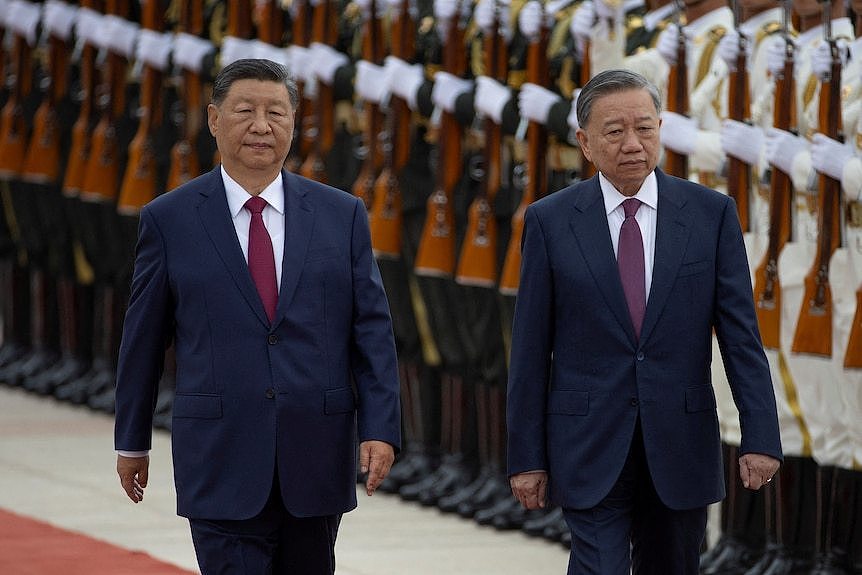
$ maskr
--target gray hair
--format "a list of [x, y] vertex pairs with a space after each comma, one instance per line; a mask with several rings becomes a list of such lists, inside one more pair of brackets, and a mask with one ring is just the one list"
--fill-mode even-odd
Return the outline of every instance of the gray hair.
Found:
[[218, 74], [214, 80], [212, 94], [212, 103], [219, 106], [225, 99], [230, 88], [236, 81], [249, 79], [282, 83], [287, 89], [291, 105], [295, 111], [299, 104], [299, 93], [296, 81], [285, 66], [267, 59], [239, 59], [224, 67]]
[[576, 111], [579, 124], [583, 127], [588, 126], [592, 107], [596, 100], [607, 95], [624, 91], [640, 89], [647, 90], [651, 97], [655, 106], [657, 114], [661, 112], [661, 100], [658, 89], [642, 75], [626, 70], [614, 69], [601, 72], [592, 78], [584, 85], [577, 98]]

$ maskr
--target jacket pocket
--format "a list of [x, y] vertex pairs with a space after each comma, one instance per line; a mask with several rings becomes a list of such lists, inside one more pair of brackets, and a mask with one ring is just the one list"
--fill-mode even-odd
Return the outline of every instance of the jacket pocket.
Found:
[[716, 409], [716, 400], [711, 386], [698, 386], [696, 387], [690, 387], [686, 389], [686, 412], [696, 412]]
[[680, 266], [677, 277], [682, 277], [694, 275], [701, 273], [709, 269], [712, 264], [712, 260], [698, 260], [700, 261], [689, 262], [685, 262]]
[[174, 399], [173, 406], [173, 416], [179, 418], [218, 419], [222, 417], [222, 396], [214, 395], [184, 394], [177, 394]]
[[344, 387], [325, 391], [324, 402], [324, 411], [326, 415], [342, 413], [348, 413], [354, 411], [356, 406], [356, 402], [352, 388]]
[[548, 396], [547, 409], [547, 414], [578, 415], [586, 415], [589, 410], [589, 392], [585, 391], [558, 390], [556, 391], [551, 391]]

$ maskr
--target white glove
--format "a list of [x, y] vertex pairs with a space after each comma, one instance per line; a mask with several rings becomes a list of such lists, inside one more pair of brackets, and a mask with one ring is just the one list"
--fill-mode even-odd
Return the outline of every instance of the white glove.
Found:
[[312, 66], [314, 73], [320, 81], [328, 85], [332, 84], [336, 70], [349, 63], [349, 59], [346, 55], [327, 45], [320, 43], [312, 43], [310, 47], [313, 55]]
[[173, 35], [169, 33], [160, 33], [153, 30], [146, 29], [142, 29], [139, 36], [135, 59], [163, 72], [167, 69], [171, 53], [173, 49]]
[[570, 21], [570, 31], [577, 41], [582, 42], [590, 39], [592, 29], [595, 25], [597, 17], [593, 0], [584, 0], [576, 10]]
[[841, 181], [845, 165], [854, 155], [854, 151], [849, 145], [839, 142], [820, 133], [815, 133], [812, 138], [811, 147], [811, 153], [812, 167], [818, 172], [826, 175], [836, 180]]
[[408, 65], [405, 61], [389, 55], [386, 59], [388, 66], [390, 60], [396, 61], [394, 64], [396, 71], [389, 77], [391, 82], [389, 88], [391, 92], [399, 97], [407, 103], [409, 108], [415, 111], [417, 108], [417, 92], [424, 81], [424, 71], [421, 64]]
[[687, 155], [692, 153], [695, 148], [698, 133], [696, 120], [673, 112], [663, 111], [661, 114], [662, 123], [660, 129], [660, 139], [663, 146], [670, 149], [675, 152]]
[[365, 60], [359, 60], [357, 64], [354, 89], [361, 100], [375, 104], [379, 104], [388, 90], [384, 68]]
[[671, 23], [660, 33], [656, 45], [656, 49], [661, 56], [672, 66], [676, 64], [679, 41], [679, 29], [676, 24]]
[[788, 38], [786, 42], [782, 36], [773, 36], [766, 40], [767, 67], [773, 76], [779, 76], [783, 74], [787, 49], [787, 42], [793, 43], [792, 39]]
[[472, 86], [472, 82], [458, 77], [447, 72], [439, 71], [435, 73], [431, 97], [432, 101], [436, 107], [450, 113], [454, 113], [455, 101], [460, 95], [470, 90]]
[[434, 0], [433, 11], [434, 11], [435, 21], [438, 31], [444, 41], [445, 41], [444, 35], [448, 27], [448, 23], [451, 18], [455, 17], [458, 7], [458, 0]]
[[[831, 74], [832, 64], [832, 52], [830, 44], [824, 40], [820, 40], [811, 55], [811, 62], [812, 72], [822, 81], [828, 79]], [[836, 41], [836, 47], [842, 68], [846, 68], [849, 57], [849, 47], [847, 42], [841, 38]]]
[[220, 58], [221, 66], [224, 67], [240, 59], [251, 58], [254, 54], [254, 44], [249, 40], [231, 36], [225, 36], [223, 39], [220, 52]]
[[37, 39], [37, 28], [39, 24], [41, 16], [41, 5], [24, 0], [12, 0], [9, 4], [6, 17], [5, 24], [9, 29], [25, 39], [30, 46], [35, 46]]
[[762, 128], [734, 120], [728, 119], [722, 123], [721, 138], [722, 150], [728, 155], [737, 158], [750, 165], [755, 166], [759, 163], [760, 157], [763, 150], [765, 136]]
[[476, 5], [474, 11], [474, 20], [477, 26], [487, 33], [492, 31], [495, 19], [496, 0], [479, 0]]
[[580, 89], [577, 89], [573, 94], [572, 105], [569, 113], [567, 117], [567, 122], [571, 130], [575, 133], [580, 127], [579, 122], [577, 114], [577, 103], [578, 97], [580, 93]]
[[75, 30], [78, 40], [95, 47], [100, 47], [100, 32], [106, 27], [102, 24], [103, 18], [101, 13], [86, 7], [83, 7], [78, 10]]
[[529, 39], [533, 40], [538, 37], [541, 30], [543, 15], [543, 11], [541, 6], [537, 0], [530, 0], [523, 6], [518, 15], [518, 22], [521, 33]]
[[44, 26], [52, 35], [65, 41], [68, 40], [71, 34], [71, 29], [75, 22], [77, 7], [68, 4], [59, 0], [48, 0], [44, 6]]
[[598, 18], [606, 20], [612, 20], [618, 22], [623, 19], [624, 9], [624, 2], [612, 0], [609, 2], [606, 0], [595, 0], [594, 9]]
[[133, 59], [135, 54], [135, 48], [137, 41], [140, 27], [137, 23], [129, 21], [121, 17], [112, 15], [105, 16], [106, 27], [108, 28], [108, 49], [113, 52], [121, 55], [128, 59]]
[[475, 108], [483, 117], [490, 118], [494, 123], [498, 125], [502, 124], [502, 113], [503, 109], [512, 96], [510, 89], [505, 85], [487, 76], [478, 76], [476, 79], [476, 90], [474, 104]]
[[788, 175], [792, 174], [792, 169], [793, 161], [797, 154], [807, 149], [808, 145], [806, 140], [789, 132], [773, 127], [767, 130], [766, 135], [766, 158], [769, 163]]
[[304, 80], [307, 75], [307, 63], [310, 57], [308, 48], [294, 44], [292, 44], [285, 49], [287, 58], [287, 67], [295, 78]]
[[521, 88], [518, 98], [519, 111], [521, 115], [531, 121], [537, 122], [543, 125], [547, 123], [548, 114], [551, 108], [556, 102], [561, 100], [561, 97], [555, 93], [545, 88], [535, 84], [529, 83], [524, 83]]
[[[738, 32], [734, 29], [730, 29], [721, 37], [717, 50], [718, 55], [725, 61], [730, 69], [735, 69], [740, 50], [739, 48], [740, 40]], [[753, 45], [750, 38], [745, 37], [746, 59], [747, 66], [752, 61]]]

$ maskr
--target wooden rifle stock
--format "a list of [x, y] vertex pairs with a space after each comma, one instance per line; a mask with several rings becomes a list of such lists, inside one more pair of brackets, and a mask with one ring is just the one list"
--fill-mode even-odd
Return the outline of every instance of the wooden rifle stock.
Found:
[[[291, 151], [287, 161], [287, 169], [292, 172], [299, 172], [303, 163], [303, 159], [307, 157], [313, 145], [314, 101], [310, 98], [306, 98], [304, 80], [298, 73], [295, 77], [302, 104], [296, 112], [295, 127], [296, 133]], [[308, 7], [308, 0], [294, 0], [291, 12], [292, 16], [291, 29], [291, 44], [307, 49], [310, 37], [312, 11]]]
[[852, 322], [843, 364], [845, 368], [862, 368], [862, 287], [856, 290], [856, 309]]
[[29, 181], [44, 183], [56, 183], [59, 177], [60, 157], [60, 128], [57, 107], [67, 91], [67, 70], [69, 58], [66, 42], [52, 33], [48, 41], [48, 64], [50, 72], [50, 84], [46, 89], [43, 99], [34, 116], [33, 133], [24, 163], [23, 178]]
[[17, 175], [21, 170], [27, 152], [28, 136], [28, 130], [23, 111], [23, 102], [28, 95], [32, 81], [31, 53], [25, 37], [15, 33], [12, 58], [15, 64], [14, 73], [16, 77], [16, 83], [0, 114], [0, 176], [10, 177]]
[[[455, 270], [455, 238], [454, 192], [462, 173], [462, 138], [461, 128], [454, 116], [445, 110], [441, 114], [437, 146], [438, 151], [437, 184], [426, 203], [426, 216], [414, 266], [416, 275], [443, 277], [451, 277]], [[462, 30], [459, 25], [460, 7], [447, 24], [448, 28], [444, 50], [444, 70], [459, 77], [464, 73], [465, 62]]]
[[[370, 211], [374, 202], [374, 195], [375, 183], [383, 163], [382, 151], [379, 138], [383, 128], [383, 117], [378, 104], [373, 102], [364, 102], [363, 110], [364, 114], [363, 145], [365, 152], [361, 167], [351, 191], [356, 196], [363, 200], [366, 209]], [[362, 55], [365, 60], [375, 65], [382, 65], [383, 55], [382, 37], [383, 33], [380, 20], [377, 14], [378, 6], [378, 0], [370, 0], [369, 13], [366, 20], [363, 41]]]
[[[584, 40], [583, 61], [581, 65], [579, 76], [579, 83], [581, 88], [591, 79], [592, 75], [591, 53], [592, 49], [590, 40]], [[597, 171], [595, 165], [586, 158], [579, 146], [578, 150], [581, 163], [580, 178], [585, 180], [595, 175]], [[574, 98], [571, 105], [576, 108], [577, 102]]]
[[[126, 57], [112, 50], [108, 50], [107, 59], [107, 67], [103, 71], [102, 81], [98, 87], [99, 95], [98, 103], [102, 106], [100, 118], [92, 134], [90, 154], [87, 160], [81, 194], [83, 200], [110, 202], [117, 199], [120, 175], [121, 155], [120, 144], [117, 137], [118, 123], [126, 108], [126, 76], [128, 63]], [[124, 18], [129, 14], [126, 0], [109, 0], [106, 4], [106, 13]]]
[[[91, 146], [92, 125], [94, 120], [96, 105], [95, 101], [97, 80], [96, 65], [97, 48], [86, 41], [81, 49], [80, 64], [80, 84], [81, 102], [77, 118], [72, 128], [71, 144], [62, 186], [64, 195], [68, 197], [76, 197], [82, 189]], [[80, 6], [91, 9], [95, 9], [95, 0], [84, 0]]]
[[[770, 194], [768, 246], [762, 261], [755, 271], [754, 296], [757, 317], [763, 345], [771, 349], [780, 349], [782, 305], [782, 292], [779, 277], [778, 263], [781, 252], [791, 236], [793, 207], [792, 184], [789, 175], [773, 167], [770, 173]], [[788, 131], [795, 129], [796, 123], [794, 69], [794, 57], [791, 45], [788, 41], [783, 71], [776, 79], [774, 99], [773, 126]]]
[[[196, 139], [202, 125], [203, 111], [203, 84], [197, 72], [183, 68], [181, 75], [181, 88], [180, 93], [182, 104], [181, 118], [179, 123], [180, 135], [172, 147], [170, 155], [170, 167], [167, 179], [167, 189], [172, 190], [200, 174], [200, 160], [196, 148]], [[180, 26], [183, 32], [199, 37], [203, 32], [203, 8], [200, 2], [193, 0], [184, 0], [181, 4]]]
[[[145, 64], [141, 85], [140, 122], [137, 131], [128, 148], [129, 157], [118, 199], [118, 212], [125, 215], [137, 215], [145, 204], [154, 199], [157, 194], [158, 178], [154, 136], [161, 123], [162, 117], [162, 71], [149, 64]], [[150, 0], [143, 5], [142, 25], [144, 29], [161, 32], [163, 25], [159, 2]]]
[[[739, 36], [740, 40], [739, 51], [735, 64], [735, 69], [731, 70], [729, 81], [729, 118], [741, 122], [748, 122], [750, 111], [750, 98], [744, 37], [740, 31]], [[727, 186], [728, 194], [735, 200], [741, 227], [743, 232], [750, 232], [750, 193], [752, 169], [750, 165], [738, 158], [729, 155], [728, 160], [728, 175]]]
[[[372, 247], [377, 258], [396, 259], [401, 258], [402, 228], [403, 222], [401, 189], [397, 176], [406, 164], [409, 156], [410, 122], [410, 111], [406, 102], [398, 96], [391, 94], [386, 117], [386, 137], [383, 141], [384, 163], [383, 168], [374, 185], [374, 201], [369, 215]], [[415, 31], [410, 14], [407, 0], [403, 0], [397, 17], [392, 24], [392, 37], [391, 48], [393, 56], [403, 59], [407, 57], [408, 50], [415, 44]]]
[[[317, 95], [314, 106], [314, 126], [307, 135], [312, 141], [312, 146], [310, 152], [300, 168], [300, 175], [324, 183], [326, 182], [325, 163], [324, 158], [334, 143], [334, 110], [335, 104], [332, 86], [319, 81], [317, 85]], [[337, 32], [336, 23], [336, 15], [334, 11], [334, 0], [320, 0], [313, 10], [312, 41], [331, 46], [335, 44]]]
[[[686, 39], [681, 26], [679, 30], [676, 65], [672, 65], [669, 73], [667, 107], [669, 111], [684, 115], [688, 115], [688, 80]], [[666, 147], [664, 168], [667, 173], [684, 179], [688, 179], [688, 159], [686, 155], [674, 151]]]
[[[547, 136], [545, 127], [537, 122], [530, 121], [527, 130], [527, 182], [520, 202], [511, 220], [511, 233], [505, 257], [499, 289], [503, 295], [513, 295], [517, 294], [520, 277], [521, 257], [521, 246], [526, 208], [534, 201], [543, 195], [546, 185], [546, 157], [545, 152]], [[530, 83], [545, 85], [548, 77], [546, 51], [547, 41], [547, 30], [542, 25], [540, 37], [529, 44], [527, 56], [527, 72]]]
[[[467, 231], [462, 245], [456, 273], [456, 280], [459, 284], [483, 287], [494, 287], [497, 282], [497, 260], [498, 230], [493, 208], [494, 200], [501, 186], [502, 128], [490, 118], [484, 120], [485, 142], [484, 153], [485, 175], [480, 190], [469, 206]], [[505, 41], [499, 31], [499, 15], [495, 8], [495, 16], [491, 31], [485, 31], [486, 37], [484, 41], [485, 64], [486, 74], [498, 81], [504, 81], [507, 74]]]
[[[818, 185], [818, 240], [814, 264], [804, 280], [805, 291], [792, 346], [793, 352], [827, 356], [832, 356], [832, 336], [833, 310], [831, 289], [829, 283], [829, 266], [832, 255], [841, 243], [841, 223], [840, 219], [841, 191], [840, 182], [824, 174], [819, 174]], [[834, 42], [831, 38], [826, 38], [832, 45], [833, 54], [830, 77], [821, 83], [819, 106], [819, 125], [822, 132], [829, 137], [837, 140], [841, 140], [841, 60]]]

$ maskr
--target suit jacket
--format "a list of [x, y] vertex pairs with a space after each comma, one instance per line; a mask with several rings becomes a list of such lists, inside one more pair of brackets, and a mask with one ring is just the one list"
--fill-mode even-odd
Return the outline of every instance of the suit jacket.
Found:
[[550, 498], [565, 508], [582, 509], [594, 506], [606, 496], [620, 474], [639, 415], [652, 480], [662, 501], [674, 510], [704, 506], [725, 496], [719, 430], [710, 366], [713, 329], [718, 339], [743, 430], [741, 453], [756, 452], [781, 458], [778, 421], [768, 365], [760, 342], [743, 239], [734, 204], [730, 198], [701, 186], [657, 172], [658, 198], [654, 268], [640, 340], [636, 340], [617, 267], [598, 176], [548, 196], [528, 207], [524, 229], [522, 270], [514, 320], [508, 398], [509, 474], [541, 469], [549, 471]]
[[276, 469], [285, 506], [296, 517], [342, 513], [355, 507], [357, 427], [359, 440], [378, 439], [400, 446], [400, 419], [396, 356], [387, 301], [372, 252], [366, 211], [359, 199], [340, 191], [284, 171], [285, 215], [285, 251], [276, 318], [269, 323], [244, 258], [229, 211], [220, 169], [215, 169], [154, 200], [142, 209], [131, 297], [125, 320], [118, 366], [115, 439], [117, 450], [150, 449], [152, 418], [165, 347], [174, 339], [177, 369], [172, 431], [174, 468], [179, 515], [210, 519], [240, 519], [254, 516], [266, 502]]

